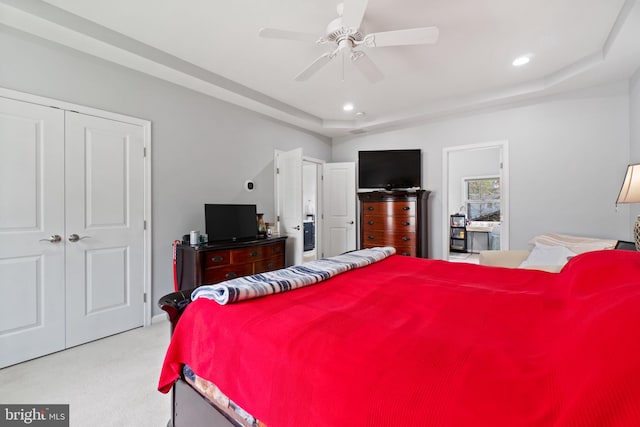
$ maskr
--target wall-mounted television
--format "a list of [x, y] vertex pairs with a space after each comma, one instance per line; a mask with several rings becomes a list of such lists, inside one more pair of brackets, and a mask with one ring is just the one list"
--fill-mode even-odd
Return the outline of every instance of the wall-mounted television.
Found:
[[209, 242], [252, 240], [256, 238], [258, 234], [257, 225], [257, 212], [256, 205], [234, 204], [205, 204], [205, 224]]
[[358, 151], [358, 188], [361, 190], [377, 190], [381, 189], [394, 190], [421, 189], [421, 149], [407, 149], [405, 150]]

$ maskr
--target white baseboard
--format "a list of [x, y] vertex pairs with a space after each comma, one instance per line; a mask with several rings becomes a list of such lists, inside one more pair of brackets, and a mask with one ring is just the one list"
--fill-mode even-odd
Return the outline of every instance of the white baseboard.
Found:
[[168, 320], [168, 316], [167, 313], [160, 313], [162, 314], [158, 314], [152, 317], [151, 322], [152, 325], [163, 321], [167, 321]]

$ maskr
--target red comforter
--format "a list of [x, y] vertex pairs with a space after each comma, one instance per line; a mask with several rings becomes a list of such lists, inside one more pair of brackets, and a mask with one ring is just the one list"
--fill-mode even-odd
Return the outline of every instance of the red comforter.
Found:
[[230, 398], [270, 427], [299, 426], [355, 427], [360, 426], [594, 426], [640, 426], [640, 253], [625, 251], [602, 251], [575, 256], [559, 274], [444, 262], [396, 256], [306, 288], [226, 306], [202, 298], [190, 304], [176, 327], [161, 374], [158, 390], [167, 392], [179, 375], [182, 364], [189, 364], [198, 375], [215, 383]]

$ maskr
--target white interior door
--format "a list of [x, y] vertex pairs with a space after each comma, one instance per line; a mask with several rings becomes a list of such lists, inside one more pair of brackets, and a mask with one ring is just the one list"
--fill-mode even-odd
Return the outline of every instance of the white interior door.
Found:
[[333, 256], [356, 249], [356, 198], [355, 175], [355, 162], [346, 162], [342, 163], [324, 163], [323, 177], [323, 219], [323, 257]]
[[144, 129], [140, 126], [77, 113], [66, 112], [66, 266], [67, 276], [66, 299], [67, 310], [66, 325], [66, 343], [69, 347], [143, 325], [144, 309]]
[[286, 246], [286, 266], [301, 264], [303, 260], [303, 244], [302, 211], [303, 207], [302, 192], [302, 148], [286, 152], [279, 152], [275, 153], [276, 163], [276, 197], [277, 215], [279, 219], [280, 232], [288, 236]]
[[64, 234], [64, 111], [9, 99], [0, 98], [0, 294], [6, 299], [0, 311], [0, 368], [63, 349], [65, 345], [65, 288], [64, 241], [60, 240]]

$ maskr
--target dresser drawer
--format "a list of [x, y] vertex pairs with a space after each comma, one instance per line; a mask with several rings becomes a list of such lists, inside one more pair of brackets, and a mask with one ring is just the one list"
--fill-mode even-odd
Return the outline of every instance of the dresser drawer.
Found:
[[269, 258], [265, 259], [255, 262], [254, 267], [254, 274], [261, 273], [265, 272], [279, 269], [284, 268], [284, 256], [282, 254]]
[[204, 267], [205, 269], [229, 265], [231, 261], [230, 252], [229, 250], [225, 250], [221, 251], [208, 251], [203, 254], [204, 258]]
[[378, 230], [372, 230], [363, 235], [363, 243], [368, 244], [372, 243], [376, 246], [411, 246], [416, 244], [416, 233], [412, 232], [393, 232]]
[[[396, 255], [411, 256], [415, 257], [417, 252], [415, 246], [406, 246], [398, 245], [386, 244], [383, 246], [393, 246], [396, 250]], [[365, 242], [362, 248], [370, 248], [382, 246], [373, 242]]]
[[415, 246], [398, 246], [396, 247], [395, 247], [397, 255], [408, 256], [416, 257], [416, 250]]
[[221, 282], [239, 277], [253, 274], [253, 263], [248, 263], [244, 264], [236, 264], [207, 269], [204, 271], [203, 284], [208, 284]]
[[362, 204], [363, 214], [365, 217], [370, 214], [375, 215], [402, 216], [415, 216], [416, 212], [416, 201], [381, 201], [379, 202], [363, 202]]
[[266, 256], [269, 257], [279, 255], [283, 255], [284, 253], [284, 242], [279, 242], [268, 245], [265, 245], [264, 247], [266, 251]]
[[231, 263], [234, 264], [252, 262], [268, 257], [268, 252], [266, 247], [262, 246], [258, 247], [254, 247], [235, 249], [231, 250]]
[[405, 217], [401, 216], [391, 216], [369, 215], [365, 215], [363, 218], [363, 229], [365, 234], [372, 230], [385, 230], [393, 232], [415, 232], [416, 228], [416, 217], [414, 216]]
[[275, 244], [236, 249], [231, 250], [231, 263], [235, 264], [238, 263], [252, 262], [267, 258], [284, 253], [282, 242]]

